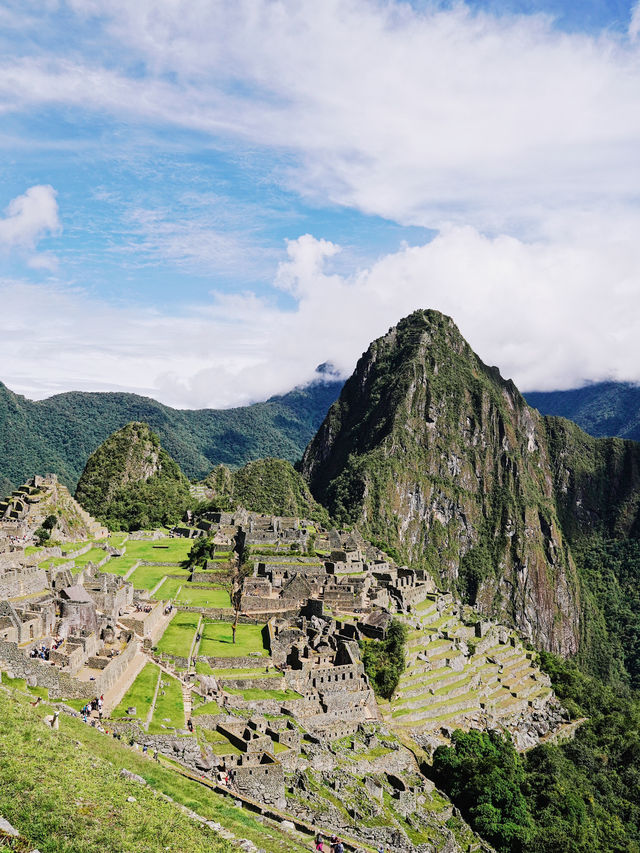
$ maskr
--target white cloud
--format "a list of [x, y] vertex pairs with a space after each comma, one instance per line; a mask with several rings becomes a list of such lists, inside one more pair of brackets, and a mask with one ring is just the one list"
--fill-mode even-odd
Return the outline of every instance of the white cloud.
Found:
[[640, 243], [635, 239], [640, 223], [613, 214], [609, 229], [582, 222], [559, 243], [525, 242], [509, 236], [489, 238], [470, 227], [451, 226], [426, 245], [406, 248], [346, 277], [329, 269], [340, 247], [306, 235], [288, 245], [288, 260], [280, 266], [278, 281], [296, 300], [296, 309], [287, 312], [251, 293], [220, 296], [180, 317], [151, 310], [109, 306], [81, 291], [6, 281], [0, 288], [3, 310], [2, 335], [5, 346], [2, 378], [11, 388], [34, 398], [69, 389], [128, 390], [150, 395], [170, 404], [189, 407], [242, 405], [284, 391], [311, 378], [316, 364], [331, 359], [347, 376], [370, 341], [416, 308], [435, 308], [451, 315], [484, 362], [496, 364], [524, 390], [573, 387], [585, 380], [614, 379], [640, 381], [640, 315], [628, 307], [640, 304]]
[[0, 246], [9, 249], [17, 248], [22, 249], [34, 249], [39, 240], [49, 234], [56, 234], [61, 231], [61, 227], [55, 190], [50, 185], [38, 185], [30, 187], [24, 194], [13, 199], [6, 208], [4, 217], [0, 219]]
[[[205, 0], [71, 0], [70, 7], [95, 25], [94, 56], [83, 56], [79, 46], [72, 61], [45, 54], [13, 62], [2, 70], [0, 92], [8, 111], [40, 103], [68, 103], [83, 109], [107, 110], [135, 120], [193, 128], [217, 139], [239, 139], [293, 154], [289, 184], [299, 191], [403, 222], [438, 227], [455, 221], [493, 232], [538, 233], [550, 208], [572, 211], [601, 204], [604, 197], [634, 203], [640, 188], [637, 152], [640, 139], [640, 70], [636, 6], [627, 38], [608, 31], [597, 37], [556, 32], [547, 17], [472, 12], [462, 2], [446, 8], [430, 3], [418, 9], [402, 3], [346, 0], [223, 0], [213, 4]], [[97, 44], [111, 60], [101, 66]]]

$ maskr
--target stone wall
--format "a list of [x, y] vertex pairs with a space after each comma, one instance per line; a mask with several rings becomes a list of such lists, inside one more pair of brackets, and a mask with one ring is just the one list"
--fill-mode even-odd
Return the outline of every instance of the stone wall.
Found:
[[286, 807], [286, 803], [284, 787], [284, 772], [281, 764], [275, 761], [271, 763], [242, 765], [237, 766], [234, 771], [236, 785], [240, 794], [266, 804], [282, 809]]
[[92, 698], [105, 692], [116, 682], [137, 652], [138, 644], [134, 641], [129, 642], [126, 648], [117, 658], [113, 659], [94, 681], [80, 681], [70, 674], [61, 670], [50, 662], [29, 658], [23, 649], [19, 648], [16, 643], [0, 641], [0, 663], [17, 677], [33, 680], [37, 686], [49, 689], [51, 698]]
[[12, 569], [6, 570], [0, 574], [0, 599], [7, 599], [20, 597], [46, 591], [48, 588], [48, 581], [46, 571], [35, 568], [29, 566], [28, 568]]

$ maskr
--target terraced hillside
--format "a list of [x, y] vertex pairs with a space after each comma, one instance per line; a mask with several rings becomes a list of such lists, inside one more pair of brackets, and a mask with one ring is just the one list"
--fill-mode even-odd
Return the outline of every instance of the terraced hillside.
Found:
[[503, 726], [512, 731], [520, 748], [532, 745], [536, 735], [544, 735], [549, 727], [549, 719], [561, 718], [562, 712], [555, 699], [548, 676], [537, 667], [534, 652], [527, 650], [515, 633], [493, 623], [481, 621], [473, 609], [454, 602], [451, 595], [434, 593], [418, 606], [410, 616], [398, 616], [410, 629], [406, 647], [406, 666], [391, 702], [382, 707], [383, 718], [395, 729], [406, 730], [416, 735], [440, 735], [441, 729]]

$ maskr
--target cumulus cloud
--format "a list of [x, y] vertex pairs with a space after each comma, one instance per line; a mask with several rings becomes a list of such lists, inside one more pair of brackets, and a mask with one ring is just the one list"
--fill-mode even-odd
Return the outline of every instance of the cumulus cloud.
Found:
[[22, 249], [34, 249], [39, 240], [48, 235], [60, 233], [61, 227], [55, 189], [48, 185], [37, 185], [31, 187], [23, 194], [13, 199], [6, 208], [4, 217], [0, 219], [0, 246], [9, 249], [17, 248]]
[[285, 310], [253, 293], [218, 295], [211, 302], [176, 317], [153, 310], [110, 306], [81, 291], [49, 286], [40, 289], [23, 282], [4, 282], [0, 287], [3, 309], [2, 334], [6, 344], [3, 375], [11, 388], [36, 398], [69, 388], [136, 391], [185, 408], [240, 405], [283, 392], [311, 378], [316, 365], [329, 359], [347, 376], [368, 343], [413, 310], [432, 307], [451, 315], [484, 362], [497, 365], [524, 390], [573, 387], [588, 379], [640, 380], [640, 315], [628, 307], [640, 304], [640, 245], [635, 238], [640, 221], [615, 220], [607, 231], [581, 222], [561, 243], [527, 242], [508, 236], [488, 237], [471, 227], [450, 226], [428, 244], [402, 249], [346, 276], [330, 269], [340, 249], [335, 244], [306, 235], [289, 243], [287, 260], [281, 264], [277, 283], [295, 298], [295, 309]]

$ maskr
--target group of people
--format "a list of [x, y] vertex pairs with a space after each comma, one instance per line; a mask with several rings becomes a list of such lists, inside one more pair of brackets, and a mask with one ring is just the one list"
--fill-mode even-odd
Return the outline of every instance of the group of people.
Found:
[[50, 647], [48, 647], [43, 643], [40, 648], [34, 647], [30, 652], [30, 658], [39, 658], [46, 661], [50, 660], [50, 652], [58, 649], [64, 641], [59, 638], [53, 640]]
[[315, 840], [315, 847], [316, 853], [344, 853], [344, 847], [342, 841], [335, 835], [331, 835], [329, 843], [330, 850], [325, 852], [325, 840], [321, 833], [317, 833]]
[[136, 604], [135, 607], [136, 612], [139, 612], [150, 613], [152, 609], [153, 609], [151, 604], [147, 604], [143, 605], [139, 604]]
[[102, 709], [104, 701], [104, 696], [102, 695], [93, 699], [83, 707], [81, 712], [85, 723], [93, 712], [98, 712], [99, 719], [102, 720]]

